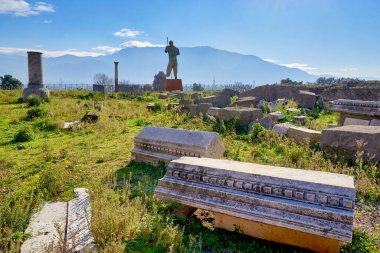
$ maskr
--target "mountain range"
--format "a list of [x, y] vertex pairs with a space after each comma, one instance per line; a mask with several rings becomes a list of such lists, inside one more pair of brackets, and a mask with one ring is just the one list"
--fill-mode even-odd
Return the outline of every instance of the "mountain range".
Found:
[[[214, 77], [217, 84], [232, 84], [236, 82], [240, 82], [246, 84], [252, 84], [254, 81], [256, 85], [267, 84], [278, 82], [282, 79], [287, 78], [297, 81], [314, 81], [317, 77], [309, 74], [299, 69], [286, 67], [266, 61], [254, 55], [245, 55], [204, 46], [206, 47], [184, 47], [180, 48], [180, 54], [178, 57], [178, 78], [183, 79], [183, 84], [191, 84], [195, 82], [205, 84], [212, 84]], [[119, 80], [127, 80], [132, 83], [141, 84], [147, 84], [152, 83], [155, 74], [161, 71], [165, 71], [168, 60], [168, 56], [164, 52], [163, 47], [148, 47], [142, 48], [135, 47], [123, 49], [113, 54], [103, 56], [91, 57], [81, 57], [69, 55], [52, 58], [43, 58], [44, 78], [44, 83], [49, 84], [67, 83], [74, 84], [79, 84], [84, 83], [89, 84], [93, 83], [93, 78], [96, 73], [104, 73], [113, 78], [114, 76], [114, 61], [119, 61]], [[25, 56], [0, 54], [0, 75], [10, 74], [19, 79], [26, 85], [28, 79], [27, 60], [27, 56], [25, 52]]]

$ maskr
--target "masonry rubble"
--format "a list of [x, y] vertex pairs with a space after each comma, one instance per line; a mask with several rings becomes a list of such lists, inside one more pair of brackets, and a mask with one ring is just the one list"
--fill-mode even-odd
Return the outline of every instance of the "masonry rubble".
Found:
[[210, 103], [214, 106], [215, 106], [216, 100], [216, 96], [208, 96], [206, 97], [202, 97], [200, 101], [202, 103]]
[[321, 138], [321, 132], [303, 127], [291, 126], [290, 126], [288, 130], [286, 132], [287, 137], [294, 140], [296, 143], [303, 144], [308, 140], [309, 144], [313, 145], [320, 142]]
[[342, 155], [350, 159], [356, 159], [358, 152], [363, 151], [362, 157], [364, 161], [371, 160], [376, 161], [380, 161], [380, 126], [370, 126], [350, 125], [346, 125], [348, 126], [343, 126], [326, 129], [322, 131], [321, 140], [321, 145], [322, 150], [328, 153]]
[[282, 113], [277, 111], [275, 112], [269, 113], [269, 116], [272, 120], [277, 121], [285, 119], [285, 115]]
[[256, 97], [239, 97], [236, 101], [231, 104], [231, 107], [236, 107], [234, 106], [243, 107], [258, 107], [258, 105], [260, 101], [260, 99]]
[[215, 217], [214, 226], [233, 231], [238, 227], [245, 234], [263, 239], [310, 249], [319, 252], [339, 252], [340, 242], [351, 242], [354, 217], [355, 191], [354, 180], [352, 176], [307, 170], [295, 169], [217, 159], [188, 157], [182, 157], [169, 163], [166, 175], [159, 181], [155, 191], [155, 197], [172, 201], [196, 208], [204, 209], [213, 212]]
[[265, 129], [270, 130], [272, 129], [274, 125], [273, 120], [269, 117], [265, 117], [261, 119], [259, 119], [250, 123], [248, 127], [248, 132], [251, 132], [253, 128], [253, 125], [257, 123], [264, 127]]
[[215, 106], [220, 108], [224, 108], [231, 104], [231, 99], [230, 95], [220, 94], [218, 94], [215, 99]]
[[305, 116], [302, 115], [298, 116], [294, 116], [293, 119], [294, 122], [301, 125], [305, 125], [306, 121], [307, 121], [307, 117]]
[[25, 232], [30, 234], [30, 236], [21, 246], [21, 253], [38, 253], [49, 249], [53, 252], [58, 252], [62, 247], [66, 248], [67, 252], [93, 252], [95, 249], [94, 239], [90, 230], [91, 224], [91, 212], [90, 197], [85, 188], [74, 188], [75, 198], [67, 202], [59, 202], [45, 203], [40, 211], [34, 214], [31, 219], [28, 227]]
[[283, 135], [287, 133], [288, 129], [292, 126], [293, 126], [292, 124], [288, 123], [281, 123], [279, 124], [275, 124], [272, 129], [272, 130], [277, 132], [281, 135]]
[[140, 161], [157, 165], [160, 160], [167, 163], [182, 156], [202, 157], [221, 158], [224, 151], [224, 146], [218, 133], [201, 131], [195, 131], [147, 126], [135, 137], [134, 142], [135, 146], [131, 153], [132, 155], [132, 160], [136, 161]]
[[374, 101], [353, 100], [343, 99], [338, 99], [330, 102], [329, 111], [335, 111], [340, 113], [339, 124], [337, 125], [341, 126], [344, 125], [346, 118], [350, 118], [364, 120], [368, 120], [370, 121], [374, 119], [380, 120], [380, 102]]
[[300, 89], [299, 94], [296, 99], [297, 104], [302, 107], [310, 109], [314, 109], [316, 105], [317, 99], [317, 95], [314, 93], [309, 91], [301, 90]]
[[221, 108], [211, 107], [208, 112], [208, 115], [213, 116], [219, 119], [220, 120], [228, 120], [236, 118], [239, 122], [244, 124], [248, 124], [253, 121], [263, 118], [263, 114], [261, 110], [262, 109], [254, 108], [247, 108], [245, 107], [241, 108], [231, 107]]

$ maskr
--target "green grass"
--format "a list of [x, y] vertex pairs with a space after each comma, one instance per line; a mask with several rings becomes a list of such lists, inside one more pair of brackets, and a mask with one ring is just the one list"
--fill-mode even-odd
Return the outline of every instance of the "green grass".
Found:
[[[245, 126], [237, 126], [236, 121], [220, 122], [211, 118], [191, 118], [186, 115], [172, 111], [166, 111], [162, 104], [176, 99], [158, 100], [158, 93], [148, 93], [138, 96], [126, 96], [118, 93], [112, 97], [105, 97], [100, 94], [83, 91], [52, 91], [50, 101], [28, 108], [28, 103], [20, 103], [21, 91], [0, 91], [0, 252], [17, 252], [20, 244], [27, 236], [24, 231], [32, 214], [40, 205], [42, 201], [68, 200], [73, 197], [73, 188], [78, 187], [89, 187], [92, 199], [93, 215], [92, 229], [99, 252], [207, 252], [222, 252], [227, 249], [233, 252], [293, 252], [298, 250], [255, 239], [240, 234], [205, 228], [194, 218], [185, 219], [176, 215], [176, 211], [179, 205], [154, 199], [153, 191], [158, 179], [164, 174], [164, 167], [155, 168], [144, 164], [130, 163], [130, 156], [134, 137], [147, 125], [209, 131], [215, 130], [220, 132], [226, 149], [225, 158], [241, 161], [347, 174], [356, 176], [357, 198], [372, 203], [380, 200], [379, 165], [345, 161], [337, 158], [332, 160], [328, 159], [317, 148], [306, 145], [298, 145], [284, 137], [270, 131], [261, 130], [248, 134], [244, 133]], [[379, 247], [378, 233], [370, 234], [355, 230], [354, 243], [341, 249], [345, 252], [375, 252], [375, 247]], [[61, 130], [62, 122], [80, 120], [87, 111], [86, 104], [92, 109], [95, 102], [102, 102], [104, 106], [97, 124], [84, 124], [76, 130]], [[315, 120], [314, 128], [319, 128], [337, 120], [336, 115], [322, 112]], [[15, 136], [25, 128], [33, 132], [32, 139], [21, 143], [15, 140]], [[146, 108], [147, 102], [155, 102], [160, 105], [156, 112], [149, 112]], [[26, 120], [30, 109], [34, 110], [30, 119]], [[125, 182], [125, 186], [119, 188], [120, 182]]]

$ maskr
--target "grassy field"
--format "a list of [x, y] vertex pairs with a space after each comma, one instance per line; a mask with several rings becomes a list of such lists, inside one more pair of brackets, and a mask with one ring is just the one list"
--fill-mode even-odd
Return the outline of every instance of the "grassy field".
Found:
[[[146, 94], [142, 96], [126, 97], [121, 94], [110, 97], [84, 91], [53, 91], [50, 101], [37, 105], [20, 102], [21, 91], [0, 91], [0, 252], [18, 252], [20, 245], [28, 236], [24, 232], [31, 216], [43, 201], [67, 200], [73, 197], [73, 189], [77, 187], [89, 187], [91, 196], [93, 213], [92, 228], [98, 252], [302, 252], [302, 250], [253, 239], [244, 235], [202, 226], [201, 222], [193, 217], [187, 219], [178, 214], [179, 205], [154, 199], [153, 192], [158, 179], [164, 175], [165, 168], [130, 162], [130, 152], [133, 147], [133, 139], [146, 125], [220, 132], [226, 149], [225, 158], [241, 161], [339, 173], [355, 176], [358, 203], [365, 209], [356, 211], [368, 222], [365, 227], [355, 226], [353, 243], [342, 247], [342, 252], [378, 252], [380, 245], [379, 223], [368, 214], [377, 209], [380, 198], [380, 165], [362, 162], [359, 152], [356, 161], [347, 161], [339, 157], [327, 157], [315, 146], [299, 145], [276, 133], [257, 128], [251, 133], [246, 133], [246, 126], [238, 126], [235, 121], [219, 122], [213, 118], [192, 118], [179, 112], [164, 110], [163, 101], [158, 100], [158, 94]], [[74, 130], [62, 130], [63, 122], [74, 121], [82, 118], [86, 112], [86, 104], [92, 109], [95, 102], [102, 102], [104, 107], [96, 124], [84, 124]], [[337, 115], [323, 112], [315, 114], [309, 113], [308, 128], [321, 129], [337, 121]], [[148, 102], [157, 102], [156, 112], [150, 112], [145, 108]]]

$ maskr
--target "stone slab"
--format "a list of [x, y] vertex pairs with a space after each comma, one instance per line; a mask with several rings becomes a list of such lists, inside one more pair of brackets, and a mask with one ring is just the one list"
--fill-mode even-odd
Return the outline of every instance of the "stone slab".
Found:
[[277, 132], [282, 135], [287, 133], [287, 132], [289, 128], [294, 126], [294, 125], [287, 123], [282, 123], [274, 125], [272, 130]]
[[258, 123], [265, 128], [265, 129], [270, 130], [272, 129], [274, 125], [273, 120], [269, 117], [264, 117], [264, 118], [251, 122], [248, 127], [248, 131], [251, 132], [253, 128], [253, 125], [256, 123]]
[[208, 157], [217, 158], [221, 158], [225, 149], [219, 134], [214, 132], [198, 131], [185, 130], [169, 128], [155, 127], [147, 126], [134, 138], [135, 147], [132, 151], [132, 160], [145, 162], [154, 164], [155, 165], [160, 161], [167, 163], [182, 156], [203, 157]]
[[349, 125], [355, 125], [368, 126], [370, 123], [370, 121], [368, 120], [359, 119], [346, 117], [344, 121], [344, 126]]
[[272, 120], [276, 121], [280, 120], [285, 119], [285, 115], [283, 113], [279, 112], [273, 112], [269, 114], [269, 116]]
[[208, 96], [206, 97], [202, 97], [200, 101], [202, 103], [211, 103], [214, 107], [216, 103], [216, 96]]
[[380, 126], [380, 120], [374, 119], [372, 119], [370, 123], [371, 126]]
[[310, 109], [314, 109], [317, 101], [317, 96], [315, 93], [307, 91], [301, 90], [300, 89], [298, 97], [296, 99], [297, 104], [302, 107], [304, 107]]
[[55, 249], [59, 248], [59, 244], [63, 245], [64, 241], [64, 237], [66, 224], [67, 206], [67, 202], [56, 202], [52, 203], [45, 203], [41, 210], [34, 214], [31, 219], [28, 227], [25, 232], [32, 236], [24, 242], [21, 247], [21, 253], [38, 253], [45, 250], [50, 248]]
[[309, 141], [309, 144], [313, 145], [320, 142], [321, 137], [321, 133], [322, 132], [309, 129], [302, 127], [290, 126], [286, 133], [286, 134], [289, 138], [293, 139], [296, 143], [303, 144]]
[[216, 97], [215, 102], [215, 106], [221, 108], [227, 107], [227, 106], [231, 104], [231, 97], [229, 95], [219, 94]]
[[160, 198], [177, 202], [186, 205], [247, 220], [298, 231], [345, 242], [351, 242], [353, 225], [355, 196], [354, 178], [350, 176], [324, 172], [287, 168], [225, 160], [206, 158], [182, 157], [169, 163], [165, 177], [159, 180], [158, 185], [155, 190], [155, 195]]
[[364, 160], [372, 159], [375, 161], [380, 161], [380, 150], [379, 146], [380, 140], [380, 126], [369, 126], [347, 125], [349, 126], [344, 126], [326, 129], [322, 131], [321, 142], [321, 147], [325, 152], [333, 154], [343, 155], [348, 158], [355, 159], [356, 152], [359, 150], [357, 142], [360, 140], [367, 144], [362, 148], [364, 152], [363, 157]]
[[245, 107], [241, 108], [233, 107], [228, 107], [224, 108], [216, 109], [212, 107], [212, 108], [209, 109], [208, 114], [217, 118], [220, 120], [224, 120], [224, 121], [236, 118], [240, 123], [248, 124], [253, 121], [263, 118], [263, 114], [261, 110], [262, 109], [254, 108], [249, 108]]
[[236, 106], [241, 107], [258, 107], [258, 105], [260, 101], [260, 99], [256, 97], [241, 97], [231, 105], [232, 107]]

